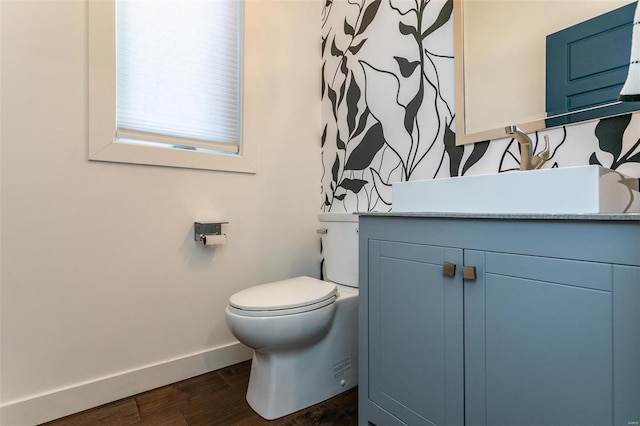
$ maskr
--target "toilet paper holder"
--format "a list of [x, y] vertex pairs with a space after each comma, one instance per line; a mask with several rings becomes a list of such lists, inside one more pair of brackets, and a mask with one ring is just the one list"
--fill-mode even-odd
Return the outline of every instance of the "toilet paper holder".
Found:
[[194, 240], [197, 242], [202, 242], [204, 238], [208, 235], [222, 235], [222, 225], [229, 222], [207, 222], [209, 223], [194, 222]]

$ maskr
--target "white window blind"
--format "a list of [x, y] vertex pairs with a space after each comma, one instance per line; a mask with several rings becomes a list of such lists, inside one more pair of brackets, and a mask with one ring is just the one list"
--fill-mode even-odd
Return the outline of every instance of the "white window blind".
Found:
[[171, 146], [219, 150], [236, 153], [240, 150], [240, 5], [238, 0], [161, 0], [157, 1], [117, 0], [116, 5], [116, 137], [120, 140], [165, 144]]

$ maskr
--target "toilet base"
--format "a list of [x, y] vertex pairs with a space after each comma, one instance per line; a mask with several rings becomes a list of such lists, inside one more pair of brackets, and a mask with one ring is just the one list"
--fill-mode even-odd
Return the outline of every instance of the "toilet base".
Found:
[[357, 291], [350, 295], [345, 292], [338, 298], [334, 322], [328, 333], [319, 341], [307, 347], [282, 351], [254, 352], [247, 395], [247, 401], [254, 411], [267, 420], [272, 420], [305, 408], [331, 398], [356, 386], [358, 369], [357, 340]]

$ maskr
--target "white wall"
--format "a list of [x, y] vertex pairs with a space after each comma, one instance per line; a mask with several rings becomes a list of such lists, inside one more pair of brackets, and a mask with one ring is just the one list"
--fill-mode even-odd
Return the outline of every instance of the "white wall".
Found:
[[[247, 52], [246, 87], [245, 137], [259, 141], [259, 173], [252, 175], [87, 161], [87, 4], [82, 1], [3, 1], [1, 5], [1, 217], [0, 394], [3, 425], [34, 424], [247, 359], [251, 353], [236, 342], [223, 321], [228, 296], [251, 285], [301, 274], [319, 276], [319, 241], [314, 231], [320, 203], [320, 110], [319, 3], [312, 1], [249, 1], [246, 6]], [[214, 249], [201, 247], [193, 241], [193, 221], [227, 220], [228, 245]]]

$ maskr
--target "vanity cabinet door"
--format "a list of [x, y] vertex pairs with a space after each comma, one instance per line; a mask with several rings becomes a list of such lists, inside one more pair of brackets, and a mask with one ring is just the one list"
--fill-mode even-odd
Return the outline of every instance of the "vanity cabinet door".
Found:
[[[406, 424], [414, 426], [427, 425], [460, 425], [464, 424], [463, 375], [463, 338], [462, 281], [461, 274], [462, 250], [425, 245], [369, 240], [368, 325], [368, 387], [360, 390], [368, 393], [367, 399], [381, 408], [374, 416], [378, 425]], [[444, 261], [458, 266], [453, 278], [443, 274]]]
[[464, 264], [476, 266], [479, 279], [465, 283], [465, 384], [466, 424], [475, 426], [608, 425], [613, 424], [614, 404], [614, 326], [613, 265], [609, 264], [466, 250]]
[[614, 404], [614, 426], [640, 426], [640, 267], [614, 265], [613, 270], [614, 287], [613, 296], [613, 305], [614, 309], [613, 318], [613, 368], [614, 379], [613, 383], [615, 399]]

